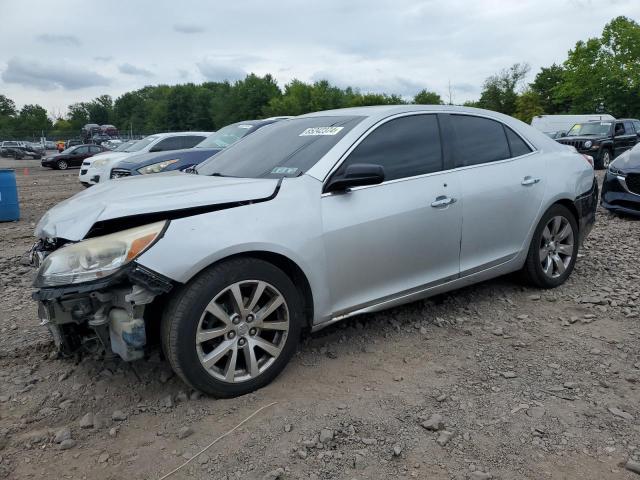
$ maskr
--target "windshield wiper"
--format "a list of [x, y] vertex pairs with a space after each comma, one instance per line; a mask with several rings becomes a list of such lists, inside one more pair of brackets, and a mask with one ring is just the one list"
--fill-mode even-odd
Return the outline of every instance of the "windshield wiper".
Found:
[[196, 168], [196, 165], [192, 165], [184, 170], [185, 173], [198, 175], [199, 174]]

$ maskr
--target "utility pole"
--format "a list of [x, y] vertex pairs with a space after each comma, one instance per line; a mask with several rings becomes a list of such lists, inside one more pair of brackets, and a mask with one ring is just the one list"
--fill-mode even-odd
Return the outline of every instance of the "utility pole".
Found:
[[451, 82], [449, 78], [448, 85], [448, 92], [449, 100], [448, 105], [453, 105], [452, 99], [453, 97], [452, 93]]

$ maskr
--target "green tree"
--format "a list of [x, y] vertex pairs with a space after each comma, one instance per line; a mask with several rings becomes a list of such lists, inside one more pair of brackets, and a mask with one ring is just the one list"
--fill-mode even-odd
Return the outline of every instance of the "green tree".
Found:
[[434, 92], [423, 89], [413, 97], [413, 104], [437, 105], [441, 105], [444, 103], [440, 95]]
[[530, 69], [529, 65], [517, 63], [495, 75], [491, 76], [485, 80], [479, 101], [477, 103], [478, 107], [496, 111], [509, 115], [514, 115], [517, 108], [516, 104], [518, 96], [517, 89], [523, 81]]
[[616, 117], [637, 116], [640, 111], [640, 24], [628, 18], [622, 16], [614, 19], [605, 26], [601, 37], [577, 42], [574, 48], [570, 51], [564, 65], [563, 83], [557, 88], [562, 98], [571, 99], [571, 113], [589, 113], [598, 112], [602, 108]]
[[550, 67], [543, 67], [530, 85], [531, 91], [538, 95], [541, 105], [545, 114], [558, 114], [568, 112], [571, 106], [571, 100], [561, 93], [561, 87], [564, 81], [565, 72], [563, 67], [552, 63]]
[[15, 116], [17, 113], [15, 102], [4, 95], [0, 94], [0, 117], [4, 117]]
[[530, 124], [534, 116], [543, 114], [544, 112], [539, 95], [531, 89], [527, 89], [518, 96], [516, 102], [516, 110], [514, 116], [526, 123]]
[[47, 111], [39, 105], [28, 104], [22, 107], [18, 116], [16, 129], [19, 131], [21, 136], [30, 136], [39, 137], [43, 131], [46, 132], [52, 128], [52, 121], [48, 118]]
[[111, 96], [107, 95], [102, 95], [85, 104], [85, 107], [89, 115], [89, 122], [94, 123], [101, 125], [110, 123], [113, 116], [113, 101]]

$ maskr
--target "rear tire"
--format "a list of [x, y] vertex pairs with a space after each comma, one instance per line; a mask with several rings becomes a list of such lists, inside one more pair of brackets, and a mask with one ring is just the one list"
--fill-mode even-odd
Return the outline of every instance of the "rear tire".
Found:
[[[270, 383], [284, 368], [296, 350], [303, 322], [303, 310], [300, 295], [289, 277], [277, 267], [265, 261], [252, 258], [241, 258], [228, 261], [207, 269], [177, 291], [169, 301], [161, 322], [161, 331], [163, 350], [173, 369], [185, 382], [197, 390], [219, 398], [230, 398], [249, 393]], [[278, 304], [271, 312], [268, 307]]]
[[534, 233], [523, 270], [524, 276], [528, 283], [541, 288], [554, 288], [563, 284], [573, 271], [578, 252], [578, 224], [572, 212], [563, 205], [555, 204], [542, 217]]

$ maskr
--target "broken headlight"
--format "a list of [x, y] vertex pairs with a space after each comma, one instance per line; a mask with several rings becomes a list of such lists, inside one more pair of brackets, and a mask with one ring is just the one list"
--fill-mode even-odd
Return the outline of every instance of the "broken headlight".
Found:
[[164, 229], [167, 222], [163, 221], [99, 237], [93, 238], [76, 243], [67, 245], [53, 252], [47, 256], [38, 272], [36, 287], [52, 287], [86, 282], [100, 279], [109, 276], [136, 258], [151, 246], [160, 236]]

